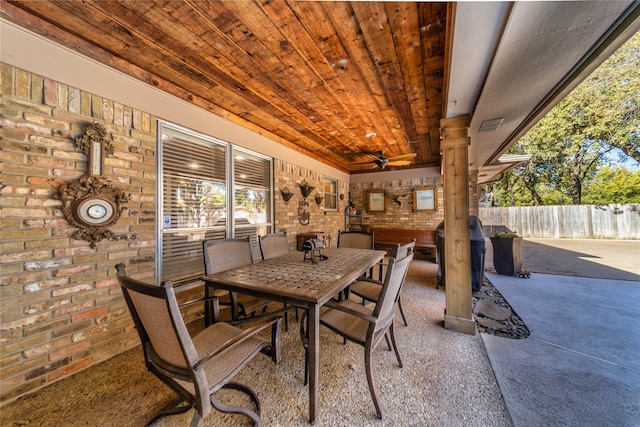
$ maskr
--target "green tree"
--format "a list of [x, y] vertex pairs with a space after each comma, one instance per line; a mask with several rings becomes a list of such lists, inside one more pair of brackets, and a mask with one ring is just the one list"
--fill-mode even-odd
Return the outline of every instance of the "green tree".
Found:
[[[507, 173], [504, 180], [491, 186], [490, 190], [500, 205], [519, 205], [582, 204], [588, 182], [595, 182], [599, 168], [608, 163], [610, 154], [617, 148], [623, 157], [629, 156], [640, 163], [640, 33], [637, 33], [552, 110], [510, 149], [510, 153], [533, 155], [529, 163]], [[589, 191], [590, 200], [595, 200], [593, 191]]]
[[640, 171], [633, 172], [621, 167], [613, 168], [605, 166], [587, 187], [583, 199], [586, 204], [615, 204], [640, 203]]

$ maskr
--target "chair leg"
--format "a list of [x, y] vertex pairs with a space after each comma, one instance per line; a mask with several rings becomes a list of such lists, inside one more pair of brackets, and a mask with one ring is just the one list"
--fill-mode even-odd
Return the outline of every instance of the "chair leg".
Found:
[[199, 414], [195, 409], [194, 411], [194, 415], [192, 418], [190, 425], [190, 427], [197, 427], [201, 419], [200, 415]]
[[373, 399], [376, 410], [377, 416], [381, 420], [383, 416], [381, 407], [379, 402], [377, 393], [377, 389], [373, 375], [373, 364], [372, 357], [373, 349], [372, 343], [368, 342], [365, 345], [365, 367], [366, 373], [369, 389]]
[[[169, 403], [166, 407], [162, 409], [160, 413], [153, 418], [150, 422], [145, 425], [148, 427], [155, 426], [160, 420], [166, 416], [180, 414], [186, 412], [193, 407], [182, 398], [180, 397]], [[194, 417], [199, 416], [196, 410]], [[182, 402], [185, 405], [181, 405]]]
[[393, 346], [390, 340], [389, 335], [390, 334], [385, 334], [385, 340], [387, 344], [388, 348], [388, 351], [391, 351], [393, 348]]
[[271, 356], [274, 363], [277, 364], [280, 362], [282, 357], [281, 352], [280, 344], [281, 328], [280, 326], [282, 318], [278, 318], [277, 322], [272, 326], [271, 343]]
[[308, 322], [308, 315], [306, 310], [303, 311], [299, 325], [301, 341], [305, 350], [304, 365], [304, 385], [307, 386], [309, 381], [309, 372], [308, 357], [309, 353]]
[[394, 323], [392, 323], [389, 328], [388, 331], [389, 336], [390, 334], [392, 345], [393, 343], [393, 348], [400, 367], [402, 369], [403, 365], [399, 351], [397, 345], [395, 337], [394, 327]]
[[223, 388], [233, 389], [244, 393], [248, 395], [256, 407], [256, 411], [252, 411], [251, 409], [245, 407], [228, 405], [217, 399], [213, 393], [210, 397], [210, 400], [213, 407], [221, 412], [228, 413], [245, 415], [253, 421], [254, 425], [260, 425], [260, 416], [261, 410], [259, 401], [257, 395], [249, 388], [243, 385], [236, 383], [230, 383], [224, 384]]
[[405, 316], [402, 305], [401, 298], [399, 295], [398, 300], [398, 305], [400, 312], [402, 318], [405, 326], [408, 326], [408, 323]]

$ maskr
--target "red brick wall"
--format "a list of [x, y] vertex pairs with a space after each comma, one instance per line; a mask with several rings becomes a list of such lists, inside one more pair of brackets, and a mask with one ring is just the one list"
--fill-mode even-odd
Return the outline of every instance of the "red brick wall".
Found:
[[[2, 161], [0, 211], [1, 310], [0, 314], [1, 352], [1, 398], [3, 403], [111, 357], [139, 344], [115, 276], [115, 263], [122, 262], [128, 266], [128, 272], [144, 280], [153, 281], [155, 249], [155, 173], [156, 119], [148, 114], [63, 84], [2, 64], [1, 79], [0, 157]], [[110, 228], [115, 236], [108, 241], [99, 242], [96, 249], [91, 249], [88, 242], [70, 237], [77, 229], [70, 226], [62, 215], [59, 201], [53, 198], [59, 185], [85, 175], [87, 164], [85, 153], [75, 147], [74, 138], [83, 134], [85, 125], [94, 121], [104, 124], [114, 141], [115, 153], [105, 160], [105, 175], [116, 186], [131, 194], [131, 200], [118, 223]]]

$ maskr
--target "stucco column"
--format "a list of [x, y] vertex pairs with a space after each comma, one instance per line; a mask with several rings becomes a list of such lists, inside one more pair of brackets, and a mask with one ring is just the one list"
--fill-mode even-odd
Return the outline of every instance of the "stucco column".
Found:
[[445, 328], [469, 334], [475, 334], [476, 329], [472, 311], [471, 267], [470, 254], [469, 211], [469, 179], [468, 150], [470, 143], [470, 139], [468, 135], [469, 115], [441, 120], [441, 144], [443, 168], [444, 200], [444, 237], [446, 296]]

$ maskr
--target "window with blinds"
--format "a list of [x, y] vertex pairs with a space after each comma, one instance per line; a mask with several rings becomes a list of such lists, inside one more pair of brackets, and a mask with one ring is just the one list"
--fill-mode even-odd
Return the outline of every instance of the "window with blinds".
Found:
[[159, 189], [158, 211], [162, 213], [159, 228], [158, 245], [157, 276], [162, 281], [171, 280], [177, 285], [195, 282], [204, 272], [202, 242], [207, 240], [249, 236], [257, 243], [257, 236], [271, 231], [271, 159], [234, 147], [229, 144], [161, 121], [159, 127], [158, 165]]

